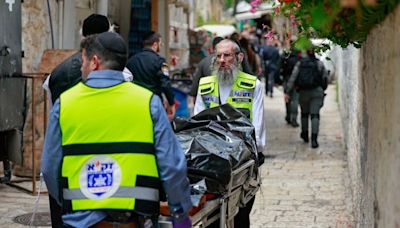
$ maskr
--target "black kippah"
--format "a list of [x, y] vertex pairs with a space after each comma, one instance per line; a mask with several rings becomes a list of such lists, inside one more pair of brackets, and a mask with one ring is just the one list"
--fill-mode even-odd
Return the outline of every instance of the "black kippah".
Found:
[[119, 34], [112, 32], [106, 32], [99, 34], [96, 39], [104, 48], [112, 52], [120, 54], [127, 54], [127, 47], [124, 40], [123, 39]]
[[90, 16], [86, 18], [83, 22], [82, 29], [82, 35], [85, 37], [89, 35], [98, 34], [100, 33], [109, 31], [110, 25], [108, 20], [106, 16], [98, 14], [91, 14]]

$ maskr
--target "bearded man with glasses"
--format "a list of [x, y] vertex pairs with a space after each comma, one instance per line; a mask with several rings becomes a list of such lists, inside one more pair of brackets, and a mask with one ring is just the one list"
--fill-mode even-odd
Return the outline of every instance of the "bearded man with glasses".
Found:
[[[251, 121], [255, 128], [256, 140], [259, 160], [258, 163], [261, 164], [264, 157], [262, 153], [266, 143], [266, 135], [264, 125], [264, 88], [256, 76], [244, 73], [241, 69], [241, 62], [243, 61], [244, 55], [241, 51], [238, 44], [231, 40], [225, 39], [218, 43], [216, 47], [216, 57], [213, 64], [213, 72], [211, 76], [204, 77], [200, 79], [199, 86], [194, 111], [195, 115], [206, 109], [216, 107], [228, 103], [243, 112]], [[250, 201], [243, 205], [235, 217], [235, 227], [250, 227], [249, 215], [254, 202], [255, 196]]]

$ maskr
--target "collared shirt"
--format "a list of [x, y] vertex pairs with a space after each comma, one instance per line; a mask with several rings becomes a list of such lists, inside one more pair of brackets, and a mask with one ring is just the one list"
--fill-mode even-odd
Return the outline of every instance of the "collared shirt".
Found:
[[[187, 169], [185, 156], [178, 141], [171, 127], [160, 99], [158, 96], [153, 96], [151, 100], [150, 106], [154, 129], [154, 139], [159, 175], [163, 183], [163, 187], [167, 195], [169, 207], [173, 215], [179, 215], [186, 216], [188, 211], [191, 207], [189, 182], [187, 178]], [[60, 103], [58, 98], [51, 111], [49, 118], [49, 122], [46, 134], [42, 158], [42, 172], [50, 195], [61, 205], [58, 184], [59, 173], [61, 166], [62, 157], [61, 132], [59, 121], [60, 109]], [[98, 88], [109, 87], [124, 82], [124, 77], [121, 71], [104, 70], [91, 72], [85, 84], [92, 87]], [[88, 227], [93, 225], [102, 220], [106, 217], [106, 213], [101, 211], [81, 211], [63, 215], [63, 222], [74, 227]]]
[[[261, 83], [257, 78], [256, 85], [254, 91], [253, 103], [252, 108], [252, 123], [255, 128], [256, 139], [258, 152], [262, 152], [266, 145], [266, 133], [264, 123], [264, 88]], [[230, 95], [232, 84], [228, 85], [219, 83], [219, 92], [221, 103], [225, 104], [227, 99]], [[204, 110], [205, 110], [205, 106], [202, 97], [198, 92], [196, 99], [194, 110], [194, 115], [195, 115]]]

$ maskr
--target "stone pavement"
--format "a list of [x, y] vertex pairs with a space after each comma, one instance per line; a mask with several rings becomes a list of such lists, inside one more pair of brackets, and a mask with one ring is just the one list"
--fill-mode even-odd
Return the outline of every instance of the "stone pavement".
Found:
[[[38, 212], [35, 218], [38, 220], [40, 219], [40, 215], [44, 212], [49, 212], [48, 199], [48, 195], [41, 195], [38, 200], [36, 201], [37, 197], [17, 189], [4, 184], [0, 184], [0, 228], [13, 228], [26, 227], [28, 226], [14, 222], [14, 218], [21, 215], [25, 215], [29, 213], [33, 213], [35, 209]], [[28, 221], [24, 224], [30, 224], [29, 222], [32, 216], [28, 216], [23, 219], [19, 221]], [[26, 188], [30, 188], [29, 182], [24, 183]], [[49, 221], [49, 217], [47, 216], [41, 221]], [[39, 202], [35, 208], [36, 202]], [[13, 177], [14, 181], [17, 178]], [[1, 170], [3, 168], [0, 166]]]
[[[319, 149], [311, 149], [309, 144], [304, 144], [299, 137], [299, 128], [293, 128], [285, 123], [284, 116], [284, 106], [282, 92], [275, 88], [275, 98], [265, 97], [268, 145], [267, 154], [276, 156], [267, 160], [262, 169], [263, 182], [251, 214], [251, 227], [280, 227], [284, 228], [297, 227], [317, 227], [348, 228], [353, 227], [346, 157], [342, 142], [341, 123], [335, 99], [336, 95], [334, 86], [330, 86], [321, 115], [321, 124], [319, 140], [320, 145]], [[0, 228], [27, 227], [13, 222], [14, 217], [28, 213], [32, 213], [34, 209], [35, 197], [3, 184], [0, 184]], [[40, 196], [37, 212], [49, 212], [47, 196]], [[0, 173], [2, 169], [0, 164]]]
[[258, 192], [251, 216], [251, 227], [280, 227], [284, 228], [297, 227], [316, 227], [347, 228], [354, 227], [347, 165], [346, 156], [342, 140], [342, 130], [336, 95], [335, 86], [329, 86], [324, 106], [321, 110], [321, 122], [319, 140], [320, 148], [311, 150], [310, 144], [304, 144], [299, 136], [301, 128], [294, 128], [287, 124], [284, 119], [285, 113], [283, 95], [280, 88], [275, 90], [273, 98], [265, 97], [265, 105], [267, 128], [267, 149], [265, 153], [273, 157], [268, 159], [261, 168], [262, 184], [261, 191]]

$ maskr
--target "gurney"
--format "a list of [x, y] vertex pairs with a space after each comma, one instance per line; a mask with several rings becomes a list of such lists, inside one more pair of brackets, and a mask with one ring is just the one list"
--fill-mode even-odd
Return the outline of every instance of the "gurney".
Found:
[[[229, 228], [234, 228], [234, 216], [238, 213], [239, 209], [239, 203], [244, 194], [243, 189], [241, 185], [237, 186], [233, 180], [239, 175], [246, 176], [250, 177], [250, 175], [253, 171], [255, 163], [255, 160], [250, 160], [232, 172], [232, 177], [229, 184], [228, 191], [223, 195], [217, 197], [217, 198], [207, 201], [202, 205], [201, 209], [191, 216], [192, 224], [195, 227], [206, 227], [219, 219], [219, 227], [222, 228], [226, 227]], [[172, 228], [172, 217], [160, 215], [159, 222], [161, 228]], [[246, 204], [251, 198], [250, 196], [248, 199], [249, 200], [242, 202]]]
[[[190, 212], [193, 226], [198, 227], [205, 227], [219, 219], [220, 227], [234, 227], [234, 217], [238, 212], [240, 206], [244, 206], [247, 202], [253, 198], [259, 188], [260, 182], [260, 177], [258, 173], [258, 160], [254, 134], [254, 128], [251, 123], [241, 112], [229, 105], [224, 105], [216, 108], [208, 109], [189, 119], [184, 119], [175, 121], [175, 131], [178, 139], [185, 153], [188, 167], [188, 176], [191, 184], [192, 192], [192, 203], [195, 195], [199, 200], [203, 193], [207, 196], [208, 200], [197, 206], [196, 214]], [[168, 224], [172, 226], [171, 219], [167, 216], [160, 216], [160, 224], [164, 227], [169, 227]], [[214, 197], [208, 197], [211, 193]]]

